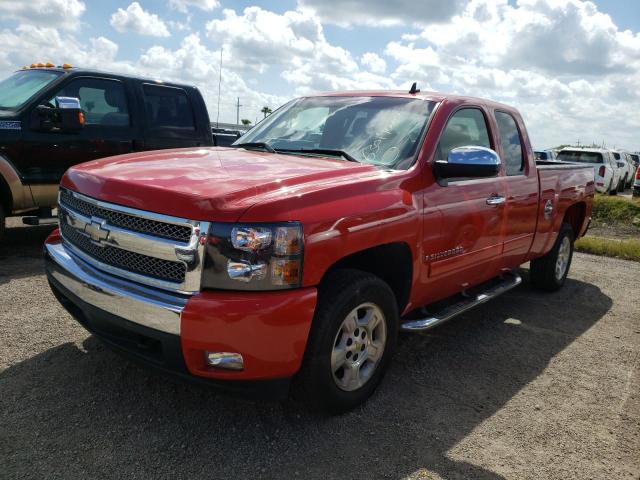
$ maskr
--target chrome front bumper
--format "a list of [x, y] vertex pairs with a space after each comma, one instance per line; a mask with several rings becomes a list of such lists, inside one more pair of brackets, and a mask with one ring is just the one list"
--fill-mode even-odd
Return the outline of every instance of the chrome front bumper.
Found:
[[102, 310], [134, 323], [163, 332], [176, 335], [180, 335], [180, 317], [189, 297], [147, 287], [106, 274], [95, 269], [69, 251], [60, 243], [55, 244], [45, 244], [46, 262], [47, 273], [69, 291], [85, 302]]

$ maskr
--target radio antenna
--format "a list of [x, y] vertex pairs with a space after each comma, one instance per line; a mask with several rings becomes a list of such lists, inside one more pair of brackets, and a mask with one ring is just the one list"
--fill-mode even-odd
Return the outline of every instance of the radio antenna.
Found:
[[222, 45], [220, 49], [220, 54], [219, 75], [218, 96], [217, 109], [216, 128], [219, 128], [219, 121], [220, 107], [221, 87], [222, 71], [223, 51], [224, 45]]

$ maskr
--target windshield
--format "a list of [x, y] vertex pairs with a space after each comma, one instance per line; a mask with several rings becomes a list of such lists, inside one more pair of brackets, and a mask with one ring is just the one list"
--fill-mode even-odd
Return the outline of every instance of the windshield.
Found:
[[435, 107], [435, 102], [418, 99], [387, 97], [311, 97], [296, 100], [284, 106], [239, 140], [233, 145], [252, 144], [265, 144], [271, 149], [281, 152], [329, 155], [333, 152], [351, 160], [398, 169], [406, 169], [412, 164], [424, 130]]
[[19, 108], [34, 95], [61, 75], [61, 72], [49, 70], [25, 70], [17, 72], [0, 82], [0, 109], [11, 110], [15, 110]]
[[558, 155], [558, 160], [570, 162], [589, 163], [603, 163], [603, 157], [601, 153], [594, 152], [574, 151], [561, 151]]

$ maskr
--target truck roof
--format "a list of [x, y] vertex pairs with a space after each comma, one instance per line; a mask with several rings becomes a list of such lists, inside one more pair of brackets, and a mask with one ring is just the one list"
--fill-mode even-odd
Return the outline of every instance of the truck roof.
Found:
[[175, 86], [183, 88], [198, 88], [193, 85], [177, 82], [160, 80], [156, 78], [147, 77], [142, 75], [138, 75], [122, 73], [117, 73], [95, 69], [90, 69], [75, 67], [69, 67], [65, 68], [61, 66], [57, 66], [55, 67], [38, 67], [24, 68], [16, 71], [39, 71], [43, 70], [60, 72], [69, 75], [96, 75], [107, 76], [120, 79], [130, 79], [172, 86]]
[[491, 106], [497, 108], [513, 111], [517, 110], [512, 106], [484, 98], [444, 93], [440, 92], [420, 92], [413, 94], [403, 90], [363, 90], [361, 91], [354, 91], [322, 92], [303, 96], [306, 97], [329, 96], [371, 96], [388, 97], [411, 98], [417, 98], [429, 101], [441, 102], [445, 100], [462, 103], [468, 103], [468, 102]]

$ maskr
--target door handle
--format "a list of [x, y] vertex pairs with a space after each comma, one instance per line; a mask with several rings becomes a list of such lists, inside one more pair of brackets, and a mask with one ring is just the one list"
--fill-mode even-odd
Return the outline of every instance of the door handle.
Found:
[[489, 205], [495, 206], [500, 205], [505, 203], [505, 197], [497, 195], [493, 195], [486, 199], [486, 204]]

